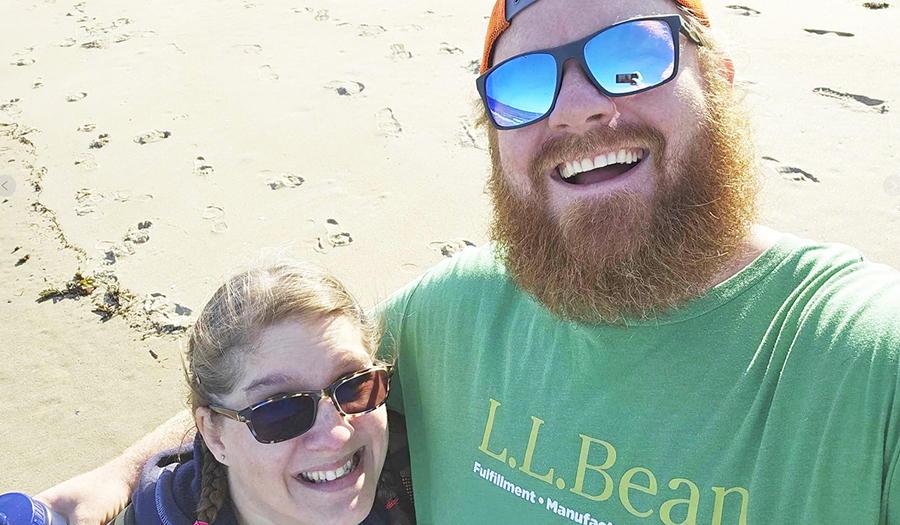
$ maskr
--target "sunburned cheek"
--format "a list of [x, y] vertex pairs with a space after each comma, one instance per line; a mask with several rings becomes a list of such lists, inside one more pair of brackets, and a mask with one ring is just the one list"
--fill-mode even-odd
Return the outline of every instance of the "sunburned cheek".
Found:
[[530, 170], [530, 165], [523, 156], [505, 155], [501, 153], [500, 158], [500, 167], [502, 171], [502, 176], [516, 195], [523, 198], [532, 196], [537, 190], [529, 174]]
[[685, 114], [695, 121], [704, 118], [708, 115], [705, 100], [705, 95], [706, 91], [705, 84], [698, 71], [685, 72], [680, 74], [676, 82], [672, 83], [672, 89], [674, 98], [686, 109]]

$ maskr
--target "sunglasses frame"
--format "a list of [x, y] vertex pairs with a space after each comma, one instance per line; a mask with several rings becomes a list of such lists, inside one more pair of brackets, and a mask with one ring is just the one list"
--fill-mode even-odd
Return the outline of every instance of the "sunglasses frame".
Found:
[[[678, 41], [673, 42], [674, 48], [673, 74], [667, 79], [657, 84], [627, 93], [612, 93], [605, 89], [596, 79], [587, 64], [584, 53], [584, 49], [588, 42], [602, 33], [621, 25], [635, 22], [656, 20], [664, 22], [669, 26], [674, 41], [674, 35], [683, 34], [698, 46], [703, 44], [695, 29], [678, 14], [640, 17], [621, 21], [601, 29], [578, 40], [556, 47], [526, 52], [509, 58], [493, 66], [476, 79], [476, 85], [491, 123], [497, 130], [509, 130], [524, 127], [538, 122], [548, 117], [555, 108], [562, 85], [563, 65], [570, 59], [576, 59], [591, 82], [600, 92], [609, 97], [619, 97], [628, 96], [644, 92], [666, 84], [677, 76], [679, 66], [680, 46]], [[496, 70], [508, 62], [526, 56], [538, 54], [551, 55], [555, 60], [557, 72], [555, 88], [551, 105], [547, 112], [540, 117], [527, 123], [510, 126], [499, 125], [494, 118], [489, 105], [486, 89], [487, 78]]]
[[[234, 410], [214, 405], [207, 405], [210, 410], [229, 418], [246, 424], [254, 438], [259, 442], [265, 444], [272, 444], [293, 439], [309, 431], [315, 423], [318, 413], [318, 407], [322, 398], [328, 397], [334, 407], [341, 416], [347, 418], [353, 418], [370, 413], [385, 404], [390, 392], [390, 386], [394, 371], [394, 365], [384, 364], [386, 365], [377, 365], [341, 376], [325, 389], [274, 395], [260, 402], [241, 410]], [[252, 411], [274, 402], [296, 397], [310, 397], [314, 399], [312, 419], [312, 425], [296, 435], [282, 439], [274, 440], [264, 440], [259, 437], [252, 422]], [[335, 395], [335, 390], [344, 384], [363, 375], [378, 371], [386, 371], [388, 375], [384, 400], [375, 406], [363, 412], [348, 414], [342, 408]]]

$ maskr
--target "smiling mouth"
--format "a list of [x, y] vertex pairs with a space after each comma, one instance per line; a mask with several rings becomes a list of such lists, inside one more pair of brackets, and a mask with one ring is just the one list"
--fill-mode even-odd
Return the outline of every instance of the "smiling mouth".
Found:
[[557, 166], [557, 170], [563, 182], [574, 185], [588, 185], [613, 179], [625, 174], [641, 163], [646, 153], [642, 148], [623, 148], [617, 151], [599, 155], [595, 157], [571, 161]]
[[345, 464], [334, 470], [301, 472], [298, 477], [302, 480], [309, 483], [318, 484], [327, 483], [341, 478], [351, 473], [358, 467], [360, 460], [361, 450], [358, 450]]

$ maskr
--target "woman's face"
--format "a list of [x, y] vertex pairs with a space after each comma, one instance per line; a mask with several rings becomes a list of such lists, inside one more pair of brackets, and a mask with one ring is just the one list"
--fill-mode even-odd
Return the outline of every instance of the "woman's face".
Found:
[[[387, 414], [385, 405], [370, 413], [352, 418], [343, 418], [328, 397], [320, 401], [315, 425], [303, 435], [279, 443], [265, 444], [257, 442], [245, 424], [226, 418], [215, 428], [223, 450], [217, 455], [225, 454], [231, 496], [240, 521], [244, 525], [313, 523], [318, 524], [358, 524], [370, 511], [387, 448]], [[345, 374], [371, 366], [372, 361], [364, 346], [360, 330], [349, 319], [338, 317], [307, 326], [293, 320], [269, 327], [260, 335], [258, 351], [246, 364], [243, 379], [222, 404], [229, 408], [242, 409], [277, 394], [323, 389]], [[331, 481], [313, 482], [327, 477], [340, 476]]]

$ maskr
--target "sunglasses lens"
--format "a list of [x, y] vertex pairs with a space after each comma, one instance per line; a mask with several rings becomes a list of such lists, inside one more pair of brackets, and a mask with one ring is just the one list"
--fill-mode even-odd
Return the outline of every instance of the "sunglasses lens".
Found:
[[341, 383], [334, 391], [334, 395], [341, 409], [347, 414], [360, 414], [374, 410], [383, 404], [387, 398], [390, 375], [387, 370], [375, 370]]
[[251, 417], [252, 423], [258, 439], [262, 441], [282, 441], [296, 437], [310, 429], [314, 424], [316, 403], [315, 399], [309, 396], [296, 396], [275, 401], [266, 404], [253, 410]]
[[557, 68], [554, 56], [546, 54], [533, 54], [523, 56], [510, 60], [491, 72], [485, 80], [485, 92], [488, 108], [496, 124], [501, 127], [521, 126], [539, 119], [550, 111], [556, 90]]
[[659, 20], [640, 20], [612, 27], [596, 36], [587, 42], [584, 49], [585, 61], [596, 82], [612, 94], [626, 94], [658, 85], [672, 78], [675, 72], [675, 51], [673, 35], [670, 27], [666, 22]]

